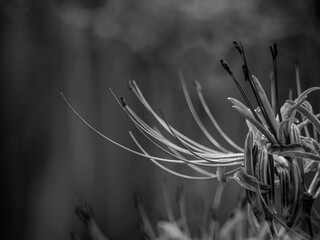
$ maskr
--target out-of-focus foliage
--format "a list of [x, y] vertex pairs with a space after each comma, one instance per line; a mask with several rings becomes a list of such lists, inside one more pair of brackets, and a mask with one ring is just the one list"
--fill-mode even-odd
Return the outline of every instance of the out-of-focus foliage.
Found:
[[[254, 74], [267, 76], [271, 69], [270, 53], [264, 49], [276, 40], [279, 46], [279, 76], [282, 101], [287, 98], [287, 88], [295, 86], [293, 72], [294, 60], [300, 60], [302, 85], [303, 90], [319, 82], [319, 1], [258, 1], [178, 0], [174, 1], [146, 0], [127, 1], [123, 0], [67, 1], [4, 0], [0, 3], [1, 49], [1, 102], [2, 112], [1, 154], [5, 201], [3, 205], [7, 226], [4, 235], [9, 239], [68, 239], [71, 228], [81, 233], [82, 226], [74, 216], [73, 209], [79, 193], [85, 195], [95, 208], [95, 214], [102, 228], [111, 238], [134, 239], [140, 237], [135, 223], [137, 218], [131, 199], [132, 192], [139, 191], [147, 200], [145, 204], [151, 219], [159, 219], [162, 215], [161, 194], [158, 190], [165, 176], [174, 187], [183, 180], [165, 174], [150, 164], [103, 141], [91, 132], [68, 110], [58, 93], [62, 90], [76, 108], [97, 128], [123, 144], [134, 146], [127, 133], [129, 121], [125, 118], [120, 108], [108, 92], [109, 87], [127, 96], [127, 100], [135, 104], [140, 113], [145, 114], [127, 91], [127, 81], [133, 79], [139, 82], [149, 101], [162, 109], [172, 124], [193, 138], [207, 144], [188, 112], [179, 88], [177, 70], [182, 70], [187, 81], [199, 80], [202, 84], [210, 106], [225, 130], [240, 144], [244, 140], [247, 129], [225, 100], [229, 96], [237, 96], [237, 91], [220, 66], [218, 60], [224, 56], [232, 66], [239, 66], [240, 60], [232, 50], [230, 42], [240, 39], [246, 47], [250, 66]], [[207, 203], [214, 193], [215, 184], [211, 182], [202, 183], [186, 181], [185, 186], [189, 199], [199, 195]], [[226, 189], [224, 199], [226, 216], [220, 216], [225, 221], [230, 209], [235, 204], [235, 184], [231, 183]], [[190, 215], [198, 216], [191, 206], [187, 206]], [[268, 79], [260, 79], [264, 86], [269, 86]], [[310, 96], [310, 102], [318, 102], [314, 96]], [[315, 112], [319, 112], [319, 106], [315, 105]], [[234, 119], [231, 125], [225, 120]], [[240, 75], [241, 69], [234, 73]], [[292, 74], [292, 79], [285, 77]]]

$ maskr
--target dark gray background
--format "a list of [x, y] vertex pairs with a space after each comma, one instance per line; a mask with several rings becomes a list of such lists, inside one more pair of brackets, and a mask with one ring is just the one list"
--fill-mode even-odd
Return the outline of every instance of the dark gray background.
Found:
[[[216, 182], [185, 181], [165, 173], [147, 160], [128, 153], [101, 139], [75, 117], [60, 96], [60, 92], [64, 93], [76, 109], [101, 132], [127, 146], [135, 148], [127, 132], [134, 127], [108, 91], [110, 86], [117, 94], [124, 95], [129, 103], [152, 125], [152, 118], [141, 106], [127, 87], [128, 80], [136, 80], [155, 110], [160, 107], [172, 125], [199, 142], [210, 146], [194, 122], [185, 102], [179, 83], [177, 71], [182, 70], [189, 85], [192, 97], [197, 99], [190, 83], [195, 79], [201, 82], [209, 105], [224, 130], [238, 143], [242, 145], [247, 130], [243, 118], [233, 111], [227, 97], [231, 96], [241, 99], [240, 94], [219, 63], [220, 58], [224, 58], [229, 62], [237, 76], [242, 80], [240, 57], [232, 45], [232, 41], [241, 40], [246, 50], [251, 72], [259, 78], [269, 94], [269, 73], [272, 68], [269, 46], [274, 42], [278, 42], [279, 62], [280, 102], [287, 98], [290, 87], [296, 95], [293, 67], [296, 59], [301, 64], [302, 89], [319, 84], [319, 58], [320, 54], [319, 1], [211, 0], [198, 1], [194, 0], [135, 0], [53, 1], [13, 0], [2, 1], [0, 15], [1, 45], [1, 162], [4, 203], [2, 205], [6, 239], [38, 240], [43, 239], [68, 239], [71, 229], [85, 236], [85, 229], [72, 210], [78, 203], [78, 193], [83, 194], [93, 207], [95, 215], [102, 229], [110, 238], [129, 239], [138, 239], [140, 235], [137, 227], [138, 217], [132, 202], [132, 194], [136, 191], [140, 192], [153, 223], [165, 218], [162, 196], [162, 183], [166, 178], [174, 206], [176, 184], [184, 183], [187, 197], [188, 216], [192, 227], [197, 224], [214, 194]], [[221, 212], [224, 220], [235, 205], [238, 185], [231, 181], [224, 196]], [[311, 93], [310, 98], [315, 107], [315, 111], [319, 112], [319, 97]], [[201, 117], [206, 116], [199, 103], [195, 103]], [[154, 153], [159, 153], [146, 142], [145, 146]], [[175, 170], [185, 170], [176, 166]]]

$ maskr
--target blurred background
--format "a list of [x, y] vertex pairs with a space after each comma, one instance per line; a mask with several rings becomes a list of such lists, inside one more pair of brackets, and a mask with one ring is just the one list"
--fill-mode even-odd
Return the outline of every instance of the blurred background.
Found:
[[[183, 71], [192, 98], [197, 98], [191, 82], [197, 80], [202, 84], [204, 93], [211, 109], [223, 129], [238, 144], [243, 145], [247, 129], [243, 118], [233, 111], [227, 97], [231, 96], [241, 99], [237, 89], [218, 62], [222, 58], [227, 60], [238, 78], [242, 80], [240, 57], [232, 45], [232, 41], [242, 41], [252, 73], [258, 77], [269, 94], [269, 74], [272, 69], [272, 64], [269, 46], [276, 41], [279, 51], [280, 102], [286, 100], [290, 87], [296, 95], [293, 67], [296, 60], [300, 62], [301, 69], [302, 89], [319, 84], [320, 55], [319, 0], [267, 1], [263, 0], [84, 0], [5, 0], [0, 2], [1, 60], [1, 162], [3, 190], [2, 216], [5, 222], [3, 234], [8, 239], [38, 240], [43, 239], [70, 239], [70, 231], [77, 231], [85, 240], [88, 236], [83, 225], [74, 213], [74, 207], [79, 205], [79, 195], [83, 196], [91, 205], [99, 225], [110, 239], [140, 239], [138, 224], [139, 218], [132, 201], [132, 194], [139, 191], [154, 226], [158, 220], [165, 220], [162, 186], [166, 180], [173, 206], [176, 210], [175, 191], [177, 185], [183, 183], [186, 194], [188, 213], [191, 228], [199, 223], [214, 195], [216, 182], [183, 180], [165, 173], [147, 160], [124, 151], [104, 140], [90, 130], [70, 110], [60, 95], [62, 91], [81, 115], [101, 132], [122, 144], [137, 149], [127, 133], [135, 128], [109, 91], [111, 87], [116, 94], [125, 96], [127, 102], [148, 122], [153, 126], [154, 120], [141, 106], [127, 87], [128, 80], [136, 80], [154, 109], [161, 109], [170, 123], [179, 130], [198, 142], [210, 146], [192, 118], [184, 99], [177, 72]], [[238, 185], [230, 181], [223, 197], [222, 222], [236, 205]], [[311, 94], [309, 99], [319, 113], [319, 95]], [[206, 116], [199, 102], [194, 101], [201, 117]], [[158, 153], [146, 140], [144, 145], [149, 152]], [[177, 171], [184, 171], [182, 167], [170, 166]], [[135, 131], [139, 140], [144, 138]]]

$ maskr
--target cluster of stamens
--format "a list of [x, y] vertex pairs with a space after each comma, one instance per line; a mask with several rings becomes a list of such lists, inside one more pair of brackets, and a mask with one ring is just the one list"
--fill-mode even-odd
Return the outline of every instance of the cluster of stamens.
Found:
[[[312, 226], [320, 223], [316, 212], [312, 205], [313, 201], [320, 195], [320, 150], [319, 141], [320, 127], [319, 114], [314, 113], [311, 105], [307, 100], [307, 95], [320, 88], [314, 87], [301, 92], [299, 70], [297, 66], [295, 67], [298, 95], [295, 100], [289, 99], [280, 108], [278, 89], [277, 59], [278, 51], [276, 43], [270, 47], [273, 65], [273, 73], [271, 77], [271, 105], [259, 80], [250, 73], [244, 49], [240, 42], [233, 42], [243, 61], [243, 71], [245, 82], [249, 84], [254, 95], [257, 107], [249, 99], [226, 61], [221, 59], [221, 64], [231, 77], [243, 96], [245, 104], [234, 98], [229, 98], [234, 108], [246, 119], [249, 130], [243, 149], [235, 143], [226, 135], [213, 116], [202, 93], [202, 88], [199, 82], [193, 82], [201, 104], [212, 124], [226, 141], [233, 151], [223, 146], [211, 135], [198, 115], [191, 100], [183, 75], [179, 72], [180, 81], [186, 101], [196, 123], [212, 145], [212, 147], [205, 146], [191, 139], [169, 124], [162, 113], [156, 113], [144, 96], [135, 81], [129, 81], [129, 88], [157, 122], [173, 139], [170, 139], [156, 127], [152, 127], [148, 124], [128, 105], [123, 97], [115, 98], [137, 129], [153, 144], [164, 152], [168, 157], [156, 156], [149, 153], [140, 143], [130, 130], [129, 134], [139, 149], [139, 151], [124, 146], [104, 135], [88, 123], [71, 105], [63, 96], [68, 105], [83, 122], [103, 138], [122, 148], [135, 154], [149, 159], [163, 170], [180, 177], [199, 180], [216, 179], [223, 182], [234, 178], [246, 191], [246, 200], [250, 206], [254, 216], [253, 226], [258, 230], [267, 225], [269, 236], [283, 239], [287, 236], [296, 236], [300, 239], [309, 239], [319, 234]], [[194, 171], [194, 175], [177, 172], [169, 167], [165, 163], [185, 164]], [[305, 174], [309, 172], [315, 172], [313, 179], [310, 184], [306, 183]]]
[[[236, 83], [241, 92], [248, 107], [237, 100], [230, 98], [234, 108], [247, 119], [249, 130], [245, 143], [244, 156], [244, 167], [235, 174], [235, 178], [246, 190], [247, 199], [252, 208], [258, 224], [266, 221], [270, 228], [270, 235], [279, 237], [288, 234], [294, 234], [302, 239], [311, 239], [314, 235], [311, 211], [316, 211], [310, 207], [319, 194], [319, 167], [320, 156], [318, 138], [320, 131], [319, 116], [313, 113], [311, 105], [307, 100], [307, 95], [313, 91], [320, 89], [319, 87], [310, 88], [302, 93], [298, 90], [299, 96], [294, 100], [289, 99], [280, 109], [277, 85], [277, 45], [271, 47], [274, 71], [271, 81], [272, 90], [272, 104], [270, 104], [263, 88], [255, 76], [250, 76], [243, 48], [241, 43], [233, 43], [244, 61], [243, 70], [245, 78], [250, 84], [258, 105], [258, 109], [253, 109], [252, 105], [226, 62], [221, 60], [222, 65]], [[312, 165], [317, 172], [308, 188], [305, 181], [305, 173], [309, 171]], [[275, 192], [279, 187], [279, 204], [276, 205]], [[299, 79], [299, 71], [296, 66], [296, 78]], [[301, 121], [297, 120], [300, 113]], [[312, 128], [312, 134], [308, 131]], [[305, 136], [301, 135], [303, 130]]]

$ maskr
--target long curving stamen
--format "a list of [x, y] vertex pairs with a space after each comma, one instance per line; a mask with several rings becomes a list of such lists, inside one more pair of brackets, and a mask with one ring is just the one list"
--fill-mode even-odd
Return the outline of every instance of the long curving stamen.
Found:
[[[166, 138], [161, 135], [152, 128], [149, 126], [139, 117], [127, 106], [126, 105], [125, 110], [128, 115], [130, 119], [139, 130], [149, 139], [148, 135], [167, 146], [168, 147], [174, 149], [179, 152], [186, 153], [186, 154], [189, 153], [186, 149], [178, 146], [170, 141]], [[154, 142], [154, 141], [150, 139], [150, 141]]]
[[[179, 152], [186, 154], [192, 155], [189, 150], [186, 150], [186, 148], [182, 148], [173, 143], [167, 139], [143, 122], [129, 107], [130, 106], [125, 106], [125, 110], [127, 110], [129, 115], [129, 117], [138, 129], [152, 142], [157, 145], [159, 145], [156, 143], [145, 134], [147, 134], [154, 138], [155, 139], [161, 142], [169, 148], [171, 148]], [[215, 154], [208, 154], [200, 152], [197, 152], [198, 155], [204, 158], [208, 158], [208, 162], [215, 162], [214, 159], [218, 159], [222, 160], [218, 162], [229, 162], [239, 160], [240, 162], [243, 158], [243, 154], [221, 154], [223, 153]], [[178, 158], [178, 157], [179, 156], [175, 155], [174, 156]]]
[[156, 165], [167, 172], [173, 175], [184, 178], [188, 179], [199, 180], [206, 180], [215, 179], [218, 177], [214, 174], [211, 175], [213, 176], [208, 176], [202, 177], [192, 176], [184, 174], [181, 174], [170, 169], [166, 167], [161, 164], [153, 157], [149, 155], [136, 139], [130, 131], [130, 135], [133, 140], [135, 143], [140, 149], [144, 154], [144, 155], [148, 156], [149, 159]]
[[[81, 121], [97, 134], [104, 139], [123, 149], [136, 155], [141, 156], [146, 158], [150, 158], [150, 155], [147, 155], [140, 152], [138, 152], [132, 149], [121, 144], [106, 136], [99, 131], [86, 121], [72, 106], [64, 96], [61, 92], [62, 97], [69, 107]], [[158, 161], [176, 163], [185, 164], [185, 162], [180, 160], [167, 159], [158, 157], [152, 156], [152, 158]], [[241, 164], [233, 161], [235, 161], [241, 160], [237, 158], [235, 159], [237, 160], [232, 159], [233, 162], [224, 164], [222, 164], [223, 161], [224, 163], [227, 162], [223, 160], [219, 161], [221, 164], [217, 164], [217, 166], [235, 166]], [[203, 160], [199, 160], [199, 162], [203, 162]], [[212, 160], [210, 161], [214, 161], [216, 160]]]
[[229, 153], [230, 151], [220, 145], [212, 136], [207, 130], [202, 122], [199, 117], [196, 111], [195, 110], [190, 97], [185, 81], [183, 75], [181, 71], [179, 71], [179, 76], [183, 91], [185, 98], [191, 113], [192, 113], [194, 119], [198, 125], [201, 130], [210, 142], [219, 150], [223, 152]]
[[170, 126], [165, 119], [161, 111], [160, 112], [161, 114], [168, 127], [172, 133], [175, 137], [180, 143], [181, 144], [192, 154], [196, 157], [203, 160], [207, 161], [211, 161], [209, 160], [211, 159], [205, 158], [201, 156], [195, 152], [182, 142], [180, 138], [174, 133]]
[[[137, 127], [146, 138], [151, 142], [158, 148], [169, 155], [182, 161], [188, 166], [197, 171], [202, 173], [203, 174], [208, 175], [212, 174], [198, 167], [196, 167], [197, 165], [200, 166], [212, 166], [207, 163], [197, 161], [189, 160], [185, 158], [180, 154], [176, 151], [175, 155], [174, 153], [170, 152], [162, 147], [150, 138], [137, 126]], [[131, 132], [129, 133], [132, 135], [133, 135]]]
[[[172, 152], [174, 156], [180, 157], [183, 158], [182, 154], [180, 152], [173, 148], [169, 146], [167, 146], [169, 150], [170, 151]], [[158, 132], [159, 135], [163, 138], [164, 138], [161, 132], [160, 131], [160, 130], [155, 127], [154, 129], [157, 133]]]
[[[133, 136], [131, 132], [129, 132], [130, 135], [143, 153], [138, 152], [123, 145], [122, 145], [115, 141], [102, 134], [101, 132], [96, 129], [91, 125], [75, 110], [62, 93], [61, 94], [64, 100], [70, 108], [83, 123], [84, 123], [91, 129], [100, 136], [106, 140], [130, 152], [140, 156], [145, 157], [151, 160], [157, 165], [161, 168], [168, 172], [172, 174], [180, 177], [189, 179], [206, 180], [217, 178], [215, 174], [211, 174], [211, 176], [209, 177], [200, 177], [190, 176], [182, 174], [180, 174], [169, 169], [158, 163], [157, 161], [160, 161], [176, 163], [181, 163], [185, 164], [185, 161], [169, 159], [165, 159], [163, 158], [150, 156], [141, 146]], [[215, 167], [230, 166], [236, 166], [241, 164], [241, 162], [235, 162], [232, 159], [233, 162], [227, 163], [226, 161], [222, 160], [221, 159], [220, 163], [214, 165]], [[225, 174], [232, 174], [234, 170], [233, 170]], [[199, 160], [199, 162], [203, 162], [203, 160]], [[121, 103], [117, 100], [120, 105]], [[213, 161], [215, 160], [211, 160], [209, 161]], [[193, 164], [196, 162], [192, 162]], [[237, 154], [240, 156], [242, 155]]]
[[164, 117], [163, 113], [162, 113], [160, 109], [160, 113], [162, 117], [162, 118], [171, 132], [174, 137], [178, 140], [181, 145], [185, 148], [192, 154], [198, 158], [203, 160], [208, 161], [208, 159], [201, 156], [186, 145], [181, 140], [175, 133]]
[[[146, 124], [142, 119], [138, 117], [135, 113], [125, 102], [123, 98], [121, 98], [122, 102], [122, 105], [111, 90], [112, 93], [119, 104], [123, 106], [123, 108], [128, 115], [131, 120], [145, 132], [151, 136], [159, 141], [160, 141], [169, 147], [175, 148], [177, 150], [181, 152], [187, 153], [191, 153], [184, 148], [181, 148], [171, 142]], [[197, 149], [196, 148], [198, 154], [209, 157], [215, 159], [230, 159], [235, 160], [239, 159], [239, 161], [242, 157], [242, 154], [237, 153], [233, 154], [226, 154], [219, 152], [215, 151], [216, 153], [205, 152], [201, 150]], [[194, 148], [194, 146], [190, 145], [189, 146], [189, 147]], [[181, 136], [183, 135], [180, 132]], [[171, 130], [173, 129], [171, 126]]]
[[241, 152], [243, 152], [243, 148], [242, 148], [232, 141], [221, 128], [213, 116], [206, 102], [202, 93], [202, 88], [199, 82], [198, 81], [194, 81], [195, 86], [198, 94], [199, 100], [200, 98], [201, 103], [207, 114], [212, 123], [222, 137], [233, 147], [237, 150]]
[[[200, 163], [192, 161], [189, 160], [183, 157], [181, 156], [183, 155], [175, 155], [173, 154], [156, 143], [151, 139], [146, 136], [148, 139], [149, 140], [157, 146], [158, 148], [166, 153], [171, 156], [179, 159], [185, 163], [188, 166], [194, 170], [206, 176], [213, 176], [212, 173], [209, 172], [198, 167], [196, 166], [212, 166], [204, 163]], [[133, 137], [133, 135], [130, 131], [130, 135], [132, 135]]]
[[[132, 90], [140, 101], [144, 106], [154, 117], [160, 124], [160, 125], [170, 133], [171, 133], [168, 127], [161, 117], [158, 116], [151, 107], [142, 94], [135, 81], [130, 82], [131, 86], [130, 86]], [[176, 129], [172, 128], [173, 132], [182, 139], [185, 144], [188, 144], [189, 147], [195, 150], [200, 150], [205, 152], [218, 153], [218, 151], [216, 151], [210, 148], [204, 146], [198, 143], [187, 137], [178, 131]]]

